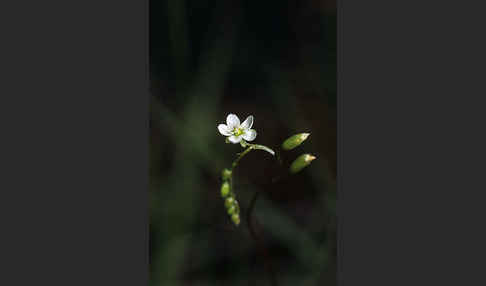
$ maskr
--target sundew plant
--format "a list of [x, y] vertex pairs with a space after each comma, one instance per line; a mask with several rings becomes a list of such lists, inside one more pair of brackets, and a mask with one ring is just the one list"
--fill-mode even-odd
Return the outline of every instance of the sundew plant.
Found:
[[[264, 145], [249, 143], [255, 140], [257, 136], [257, 131], [253, 128], [254, 118], [251, 114], [241, 123], [237, 115], [233, 114], [229, 114], [226, 119], [226, 124], [220, 124], [216, 127], [221, 135], [226, 136], [226, 143], [239, 144], [244, 150], [237, 154], [236, 158], [232, 163], [230, 168], [223, 169], [222, 174], [221, 196], [224, 200], [224, 204], [228, 214], [235, 225], [238, 226], [241, 220], [240, 215], [240, 207], [236, 197], [235, 188], [233, 184], [233, 170], [237, 167], [239, 162], [245, 155], [254, 150], [261, 150], [270, 153], [281, 165], [282, 163], [279, 157], [279, 153]], [[296, 174], [311, 163], [316, 157], [310, 154], [304, 153], [296, 158], [287, 169], [290, 174]], [[285, 140], [280, 146], [282, 151], [287, 151], [295, 148], [300, 145], [309, 137], [310, 133], [298, 133]], [[248, 211], [248, 225], [253, 235], [250, 219], [251, 211], [257, 197], [255, 194]]]

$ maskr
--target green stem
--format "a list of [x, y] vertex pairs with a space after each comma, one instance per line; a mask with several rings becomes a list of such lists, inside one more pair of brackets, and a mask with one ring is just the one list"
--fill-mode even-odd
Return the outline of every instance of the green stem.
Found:
[[253, 150], [254, 147], [253, 146], [249, 146], [246, 150], [239, 154], [239, 155], [236, 160], [232, 163], [232, 169], [233, 169], [237, 166], [239, 161], [248, 153], [252, 150]]
[[251, 144], [244, 141], [241, 141], [240, 145], [244, 148], [248, 146], [247, 150], [246, 148], [242, 153], [240, 153], [236, 160], [232, 163], [232, 169], [236, 167], [241, 159], [248, 153], [253, 150], [262, 150], [268, 152], [274, 156], [275, 155], [275, 151], [274, 151], [270, 148], [266, 146], [258, 144]]
[[274, 151], [268, 147], [263, 145], [257, 144], [249, 144], [255, 149], [266, 151], [273, 155], [275, 155], [275, 151]]

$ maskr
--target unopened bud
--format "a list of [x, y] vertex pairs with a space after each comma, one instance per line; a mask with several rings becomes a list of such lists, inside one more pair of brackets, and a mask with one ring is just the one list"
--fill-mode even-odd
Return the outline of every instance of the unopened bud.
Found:
[[300, 171], [311, 163], [316, 157], [312, 155], [308, 154], [303, 154], [298, 157], [298, 158], [294, 160], [290, 167], [290, 172], [295, 174], [296, 173]]
[[286, 150], [290, 150], [295, 148], [298, 146], [307, 139], [310, 134], [311, 133], [301, 133], [294, 135], [285, 140], [282, 144], [282, 149]]
[[230, 186], [228, 182], [224, 182], [221, 187], [221, 196], [224, 198], [228, 196], [230, 192]]
[[229, 208], [234, 205], [235, 199], [232, 197], [228, 197], [227, 199], [226, 197], [225, 204], [224, 202], [226, 208]]
[[232, 215], [236, 213], [236, 207], [234, 206], [230, 206], [227, 211], [228, 215]]
[[239, 214], [236, 214], [236, 213], [232, 215], [231, 218], [233, 222], [235, 225], [239, 225], [240, 223], [240, 219]]
[[232, 171], [228, 169], [224, 169], [222, 172], [222, 179], [225, 180], [225, 181], [230, 179], [232, 174]]

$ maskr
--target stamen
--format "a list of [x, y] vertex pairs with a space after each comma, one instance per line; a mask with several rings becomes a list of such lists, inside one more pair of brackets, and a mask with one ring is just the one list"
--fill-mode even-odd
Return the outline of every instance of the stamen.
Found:
[[233, 132], [233, 133], [235, 136], [239, 136], [243, 134], [243, 130], [240, 128], [235, 128]]

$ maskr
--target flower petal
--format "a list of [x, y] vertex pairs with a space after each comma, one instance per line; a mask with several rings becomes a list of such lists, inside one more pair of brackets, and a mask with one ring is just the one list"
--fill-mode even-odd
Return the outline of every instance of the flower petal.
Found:
[[231, 134], [230, 130], [229, 130], [227, 125], [223, 124], [219, 124], [218, 127], [219, 132], [223, 135], [226, 136], [230, 136]]
[[232, 143], [236, 144], [240, 142], [242, 139], [242, 137], [241, 136], [237, 136], [231, 135], [233, 136], [228, 137], [228, 140]]
[[229, 114], [226, 119], [227, 125], [229, 129], [230, 130], [234, 129], [234, 128], [239, 126], [240, 125], [240, 121], [238, 117], [234, 114]]
[[250, 130], [246, 130], [242, 136], [244, 140], [249, 141], [253, 141], [256, 137], [257, 136], [257, 132], [253, 129], [248, 129]]
[[245, 121], [241, 124], [241, 128], [245, 129], [249, 129], [251, 128], [253, 124], [254, 119], [255, 118], [251, 115], [247, 117]]

